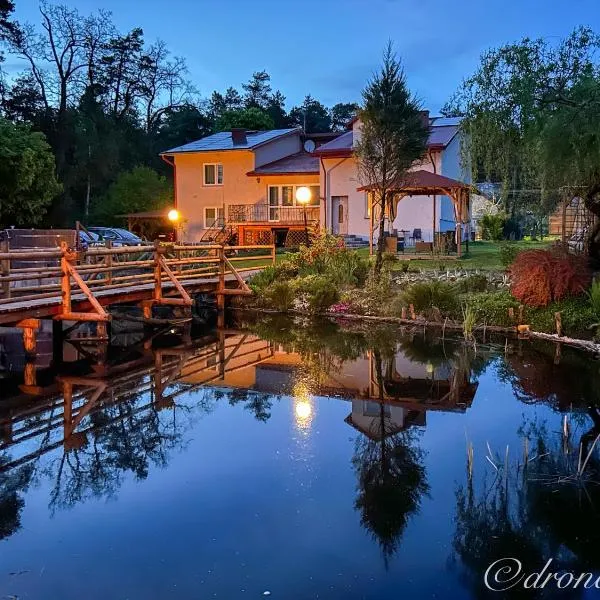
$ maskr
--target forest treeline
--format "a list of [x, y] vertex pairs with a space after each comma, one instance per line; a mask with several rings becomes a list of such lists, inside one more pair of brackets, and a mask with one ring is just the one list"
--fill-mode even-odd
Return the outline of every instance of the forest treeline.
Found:
[[[2, 46], [0, 92], [0, 226], [71, 226], [77, 218], [86, 223], [95, 218], [107, 220], [116, 213], [147, 209], [169, 202], [172, 173], [158, 155], [160, 151], [198, 139], [213, 132], [238, 127], [262, 129], [304, 126], [307, 132], [342, 130], [357, 108], [356, 104], [340, 103], [328, 108], [308, 93], [301, 105], [287, 109], [285, 94], [273, 87], [269, 73], [261, 69], [253, 72], [246, 83], [202, 97], [197, 89], [201, 82], [191, 81], [185, 58], [174, 56], [162, 40], [146, 41], [142, 27], [122, 32], [116, 27], [109, 12], [101, 10], [87, 16], [74, 7], [40, 0], [38, 23], [19, 23], [14, 17], [15, 0], [0, 0], [0, 42]], [[7, 59], [22, 66], [17, 72], [5, 69]]]

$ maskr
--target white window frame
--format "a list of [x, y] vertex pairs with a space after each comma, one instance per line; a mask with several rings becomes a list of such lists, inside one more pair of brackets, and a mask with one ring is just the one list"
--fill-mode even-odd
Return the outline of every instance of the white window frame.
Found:
[[[209, 187], [222, 186], [224, 177], [223, 176], [223, 167], [222, 163], [203, 163], [203, 185]], [[206, 178], [206, 167], [213, 166], [215, 175], [215, 183], [207, 183]], [[219, 169], [220, 171], [220, 182], [219, 179]]]
[[[302, 205], [296, 203], [296, 190], [301, 187], [315, 188], [319, 188], [318, 198], [319, 200], [318, 204], [311, 204], [306, 206], [309, 208], [320, 208], [321, 204], [320, 187], [319, 183], [302, 183], [298, 184], [285, 184], [267, 185], [267, 201], [269, 221], [272, 222], [279, 222], [281, 218], [271, 219], [271, 208], [282, 208], [301, 207]], [[282, 202], [283, 194], [281, 189], [285, 187], [293, 187], [292, 196], [292, 205], [283, 205]], [[270, 204], [270, 188], [278, 188], [278, 203], [277, 207]]]
[[[205, 206], [203, 210], [204, 224], [204, 229], [209, 229], [214, 225], [215, 221], [219, 219], [219, 210], [222, 210], [222, 207], [214, 206]], [[211, 223], [208, 222], [206, 212], [208, 210], [215, 210], [215, 217], [213, 218]]]

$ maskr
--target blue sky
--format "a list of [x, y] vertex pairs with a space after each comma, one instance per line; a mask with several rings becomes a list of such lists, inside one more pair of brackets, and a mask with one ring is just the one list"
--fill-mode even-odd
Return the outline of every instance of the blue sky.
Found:
[[[85, 14], [101, 8], [112, 11], [115, 23], [122, 31], [141, 25], [148, 41], [164, 39], [173, 53], [187, 59], [191, 78], [203, 96], [208, 96], [215, 89], [222, 90], [231, 85], [239, 88], [254, 71], [264, 69], [271, 73], [273, 88], [279, 88], [287, 98], [287, 107], [298, 104], [308, 92], [329, 106], [340, 101], [358, 101], [365, 82], [378, 65], [387, 40], [391, 39], [404, 64], [410, 87], [433, 113], [437, 112], [465, 76], [476, 68], [481, 51], [526, 36], [560, 39], [581, 23], [600, 31], [600, 0], [457, 0], [453, 3], [441, 0], [179, 0], [65, 0]], [[16, 15], [21, 20], [38, 21], [37, 0], [16, 0]], [[8, 58], [9, 66], [14, 66], [14, 59]]]

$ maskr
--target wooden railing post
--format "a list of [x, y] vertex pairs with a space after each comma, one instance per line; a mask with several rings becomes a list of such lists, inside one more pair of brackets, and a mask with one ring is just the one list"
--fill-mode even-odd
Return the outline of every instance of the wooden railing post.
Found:
[[160, 260], [160, 243], [157, 239], [154, 244], [154, 300], [162, 300], [162, 287], [161, 283], [162, 277], [162, 272]]
[[273, 266], [275, 265], [276, 259], [276, 248], [275, 244], [273, 244], [271, 250], [271, 261]]
[[62, 302], [62, 314], [72, 314], [71, 305], [71, 287], [69, 265], [69, 250], [66, 244], [61, 244], [61, 280]]
[[[112, 275], [113, 257], [112, 253], [108, 253], [106, 257], [107, 277], [106, 277], [108, 285], [112, 284]], [[105, 240], [106, 249], [111, 250], [113, 246], [112, 244], [112, 240]]]
[[[10, 271], [11, 263], [10, 259], [3, 259], [0, 264], [0, 272], [3, 277], [7, 277], [10, 275]], [[4, 298], [10, 298], [11, 291], [10, 288], [10, 280], [7, 279], [3, 281], [2, 288]], [[3, 253], [9, 253], [9, 240], [7, 239], [0, 242], [0, 251]]]

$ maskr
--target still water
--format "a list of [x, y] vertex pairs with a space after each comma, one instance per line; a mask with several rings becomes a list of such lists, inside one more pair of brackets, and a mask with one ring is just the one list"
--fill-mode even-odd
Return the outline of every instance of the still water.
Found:
[[[483, 573], [499, 557], [517, 557], [529, 573], [553, 558], [553, 569], [597, 572], [600, 568], [600, 459], [594, 443], [600, 430], [599, 362], [575, 352], [515, 339], [479, 340], [476, 345], [413, 330], [272, 318], [256, 323], [236, 323], [236, 329], [199, 335], [191, 343], [168, 337], [137, 345], [117, 338], [100, 366], [82, 345], [71, 345], [58, 377], [45, 358], [43, 338], [35, 372], [26, 374], [14, 336], [2, 336], [4, 378], [0, 394], [0, 597], [45, 599], [270, 598], [300, 599], [544, 597], [539, 590], [504, 595], [486, 590]], [[547, 597], [594, 598], [594, 591], [552, 589]]]

